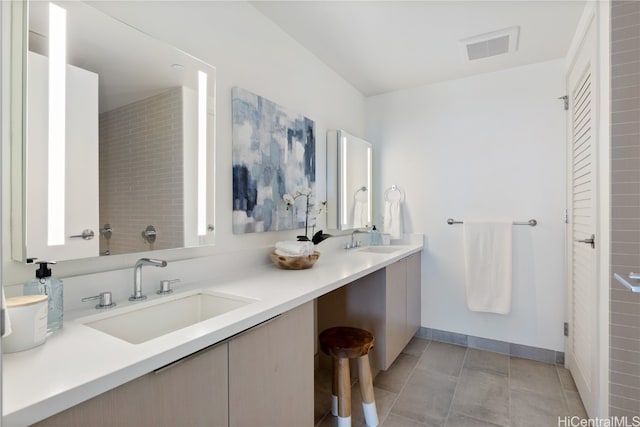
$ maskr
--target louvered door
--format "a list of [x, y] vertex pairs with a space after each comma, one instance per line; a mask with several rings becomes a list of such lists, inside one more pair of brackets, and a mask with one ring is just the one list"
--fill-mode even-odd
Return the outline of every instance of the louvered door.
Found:
[[594, 65], [595, 42], [593, 20], [573, 61], [568, 77], [569, 101], [570, 108], [568, 140], [569, 189], [568, 194], [570, 208], [568, 257], [569, 279], [569, 314], [570, 328], [567, 346], [567, 364], [572, 373], [586, 408], [590, 415], [594, 415], [597, 389], [597, 313], [597, 243], [595, 234], [597, 222], [596, 131], [596, 110], [595, 105], [597, 80], [594, 76]]

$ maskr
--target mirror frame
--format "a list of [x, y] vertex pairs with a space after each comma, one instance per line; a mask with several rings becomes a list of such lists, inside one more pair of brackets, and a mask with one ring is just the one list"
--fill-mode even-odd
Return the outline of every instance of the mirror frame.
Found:
[[[11, 8], [16, 10], [15, 17], [12, 21], [21, 23], [15, 26], [13, 59], [12, 64], [21, 71], [14, 74], [13, 87], [21, 87], [20, 95], [16, 93], [12, 100], [12, 111], [20, 111], [15, 116], [12, 128], [16, 130], [12, 138], [12, 186], [11, 254], [14, 260], [22, 262], [29, 262], [27, 256], [25, 215], [26, 211], [25, 178], [27, 172], [25, 167], [26, 157], [27, 90], [26, 85], [27, 62], [26, 57], [29, 50], [29, 1], [25, 1]], [[215, 176], [216, 124], [216, 100], [215, 67], [174, 46], [116, 18], [85, 2], [81, 7], [90, 7], [105, 18], [135, 31], [143, 36], [204, 66], [210, 74], [209, 87], [209, 107], [207, 125], [209, 135], [207, 145], [206, 177], [207, 189], [206, 223], [208, 230], [204, 236], [183, 237], [183, 246], [171, 248], [151, 250], [146, 249], [136, 252], [121, 253], [113, 256], [132, 254], [138, 255], [148, 253], [158, 256], [163, 251], [215, 245], [214, 223], [215, 217]], [[97, 233], [95, 238], [101, 239], [101, 234]], [[88, 258], [101, 258], [100, 254]], [[69, 261], [75, 258], [61, 260]], [[101, 227], [100, 221], [97, 228]]]
[[[3, 143], [3, 158], [10, 158], [10, 165], [5, 159], [2, 166], [8, 166], [9, 171], [3, 170], [3, 190], [10, 192], [10, 207], [3, 207], [3, 214], [10, 211], [10, 219], [3, 215], [2, 228], [11, 233], [10, 245], [3, 243], [3, 263], [5, 267], [2, 280], [14, 281], [13, 276], [19, 277], [24, 274], [19, 270], [32, 272], [32, 267], [24, 268], [26, 250], [24, 236], [25, 230], [23, 217], [26, 207], [25, 187], [26, 123], [27, 100], [26, 75], [26, 57], [28, 53], [29, 13], [29, 0], [17, 2], [2, 2], [4, 23], [5, 12], [10, 15], [10, 33], [3, 32], [3, 36], [9, 35], [10, 50], [9, 54], [11, 70], [8, 76], [2, 76], [4, 90], [6, 81], [10, 87], [10, 91], [2, 97], [10, 102], [8, 114], [3, 113], [3, 117], [8, 117], [10, 130], [8, 149]], [[212, 137], [207, 147], [207, 221], [210, 226], [206, 237], [212, 241], [203, 245], [136, 252], [106, 256], [92, 256], [85, 258], [63, 260], [58, 264], [57, 273], [66, 277], [115, 270], [131, 266], [140, 257], [159, 257], [171, 261], [207, 256], [215, 252], [215, 195], [216, 191], [215, 166], [217, 156], [216, 147], [217, 98], [216, 79], [215, 74], [209, 83], [211, 98], [209, 114], [209, 124]], [[108, 14], [100, 9], [95, 10], [185, 55], [195, 59], [213, 70], [215, 67], [176, 47]], [[3, 39], [3, 47], [8, 45]], [[11, 259], [18, 262], [7, 263]]]
[[[363, 227], [355, 227], [343, 218], [344, 209], [349, 207], [344, 205], [344, 201], [348, 191], [345, 187], [344, 177], [346, 176], [348, 166], [342, 154], [346, 148], [345, 144], [349, 144], [349, 139], [362, 143], [367, 144], [368, 152], [366, 161], [368, 173], [366, 186], [368, 193], [368, 216], [373, 222], [372, 183], [373, 179], [372, 166], [372, 144], [361, 138], [356, 137], [343, 130], [328, 130], [327, 136], [327, 225], [330, 230], [346, 231]], [[372, 226], [370, 222], [367, 226]]]
[[26, 53], [28, 49], [28, 3], [24, 2], [6, 2], [10, 11], [11, 26], [10, 55], [11, 68], [9, 77], [10, 85], [10, 149], [10, 162], [11, 214], [10, 227], [11, 239], [11, 254], [26, 253], [24, 249], [23, 222], [23, 213], [26, 209], [23, 193], [23, 185], [25, 178], [24, 169], [24, 163], [26, 131], [26, 90]]

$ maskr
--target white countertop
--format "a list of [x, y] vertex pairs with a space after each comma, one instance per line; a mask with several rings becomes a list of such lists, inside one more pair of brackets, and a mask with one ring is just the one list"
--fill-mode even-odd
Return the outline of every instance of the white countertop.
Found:
[[[49, 337], [45, 344], [27, 351], [3, 355], [3, 425], [8, 426], [29, 425], [199, 350], [228, 338], [273, 317], [296, 307], [421, 250], [423, 246], [421, 242], [398, 246], [399, 250], [391, 253], [372, 253], [356, 249], [323, 253], [313, 268], [299, 271], [282, 270], [272, 266], [252, 270], [242, 277], [221, 281], [214, 279], [180, 286], [175, 292], [204, 289], [256, 300], [255, 302], [229, 312], [140, 344], [129, 343], [84, 325], [77, 320], [96, 313], [95, 309], [65, 314], [65, 323], [62, 331]], [[118, 301], [118, 308], [134, 304], [144, 304]], [[154, 294], [148, 299], [163, 298]]]

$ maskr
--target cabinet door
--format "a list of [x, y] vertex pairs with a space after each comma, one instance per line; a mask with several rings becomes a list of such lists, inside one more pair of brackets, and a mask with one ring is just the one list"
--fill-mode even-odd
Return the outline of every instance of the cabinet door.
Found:
[[406, 295], [407, 297], [406, 310], [407, 319], [406, 338], [407, 343], [413, 337], [421, 325], [421, 252], [410, 256], [406, 260]]
[[386, 371], [406, 345], [406, 311], [407, 305], [406, 282], [406, 260], [401, 260], [386, 267], [386, 337], [387, 341], [384, 368]]
[[92, 426], [129, 426], [134, 427], [155, 426], [198, 426], [221, 427], [228, 425], [228, 376], [227, 343], [204, 350], [157, 371], [150, 373], [46, 419], [35, 426], [87, 427]]
[[288, 426], [296, 427], [313, 425], [314, 385], [314, 332], [313, 303], [309, 302], [240, 335], [229, 342], [229, 396], [230, 426], [249, 427], [277, 426], [281, 427]]

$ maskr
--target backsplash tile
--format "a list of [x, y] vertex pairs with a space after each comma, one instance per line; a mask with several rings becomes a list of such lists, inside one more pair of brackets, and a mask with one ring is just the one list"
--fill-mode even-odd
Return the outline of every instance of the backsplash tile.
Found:
[[432, 340], [463, 346], [467, 347], [467, 335], [451, 332], [434, 329], [432, 329]]
[[467, 340], [468, 344], [468, 347], [478, 349], [484, 350], [491, 351], [496, 353], [509, 354], [509, 350], [510, 344], [506, 342], [500, 341], [477, 337], [469, 336]]
[[564, 364], [564, 354], [563, 352], [511, 343], [479, 337], [472, 336], [429, 328], [421, 327], [418, 331], [415, 336], [421, 338], [472, 348], [494, 352], [542, 362], [550, 364]]
[[536, 360], [542, 362], [550, 364], [556, 364], [556, 351], [551, 350], [532, 347], [523, 345], [515, 344], [510, 344], [510, 355], [532, 360]]

